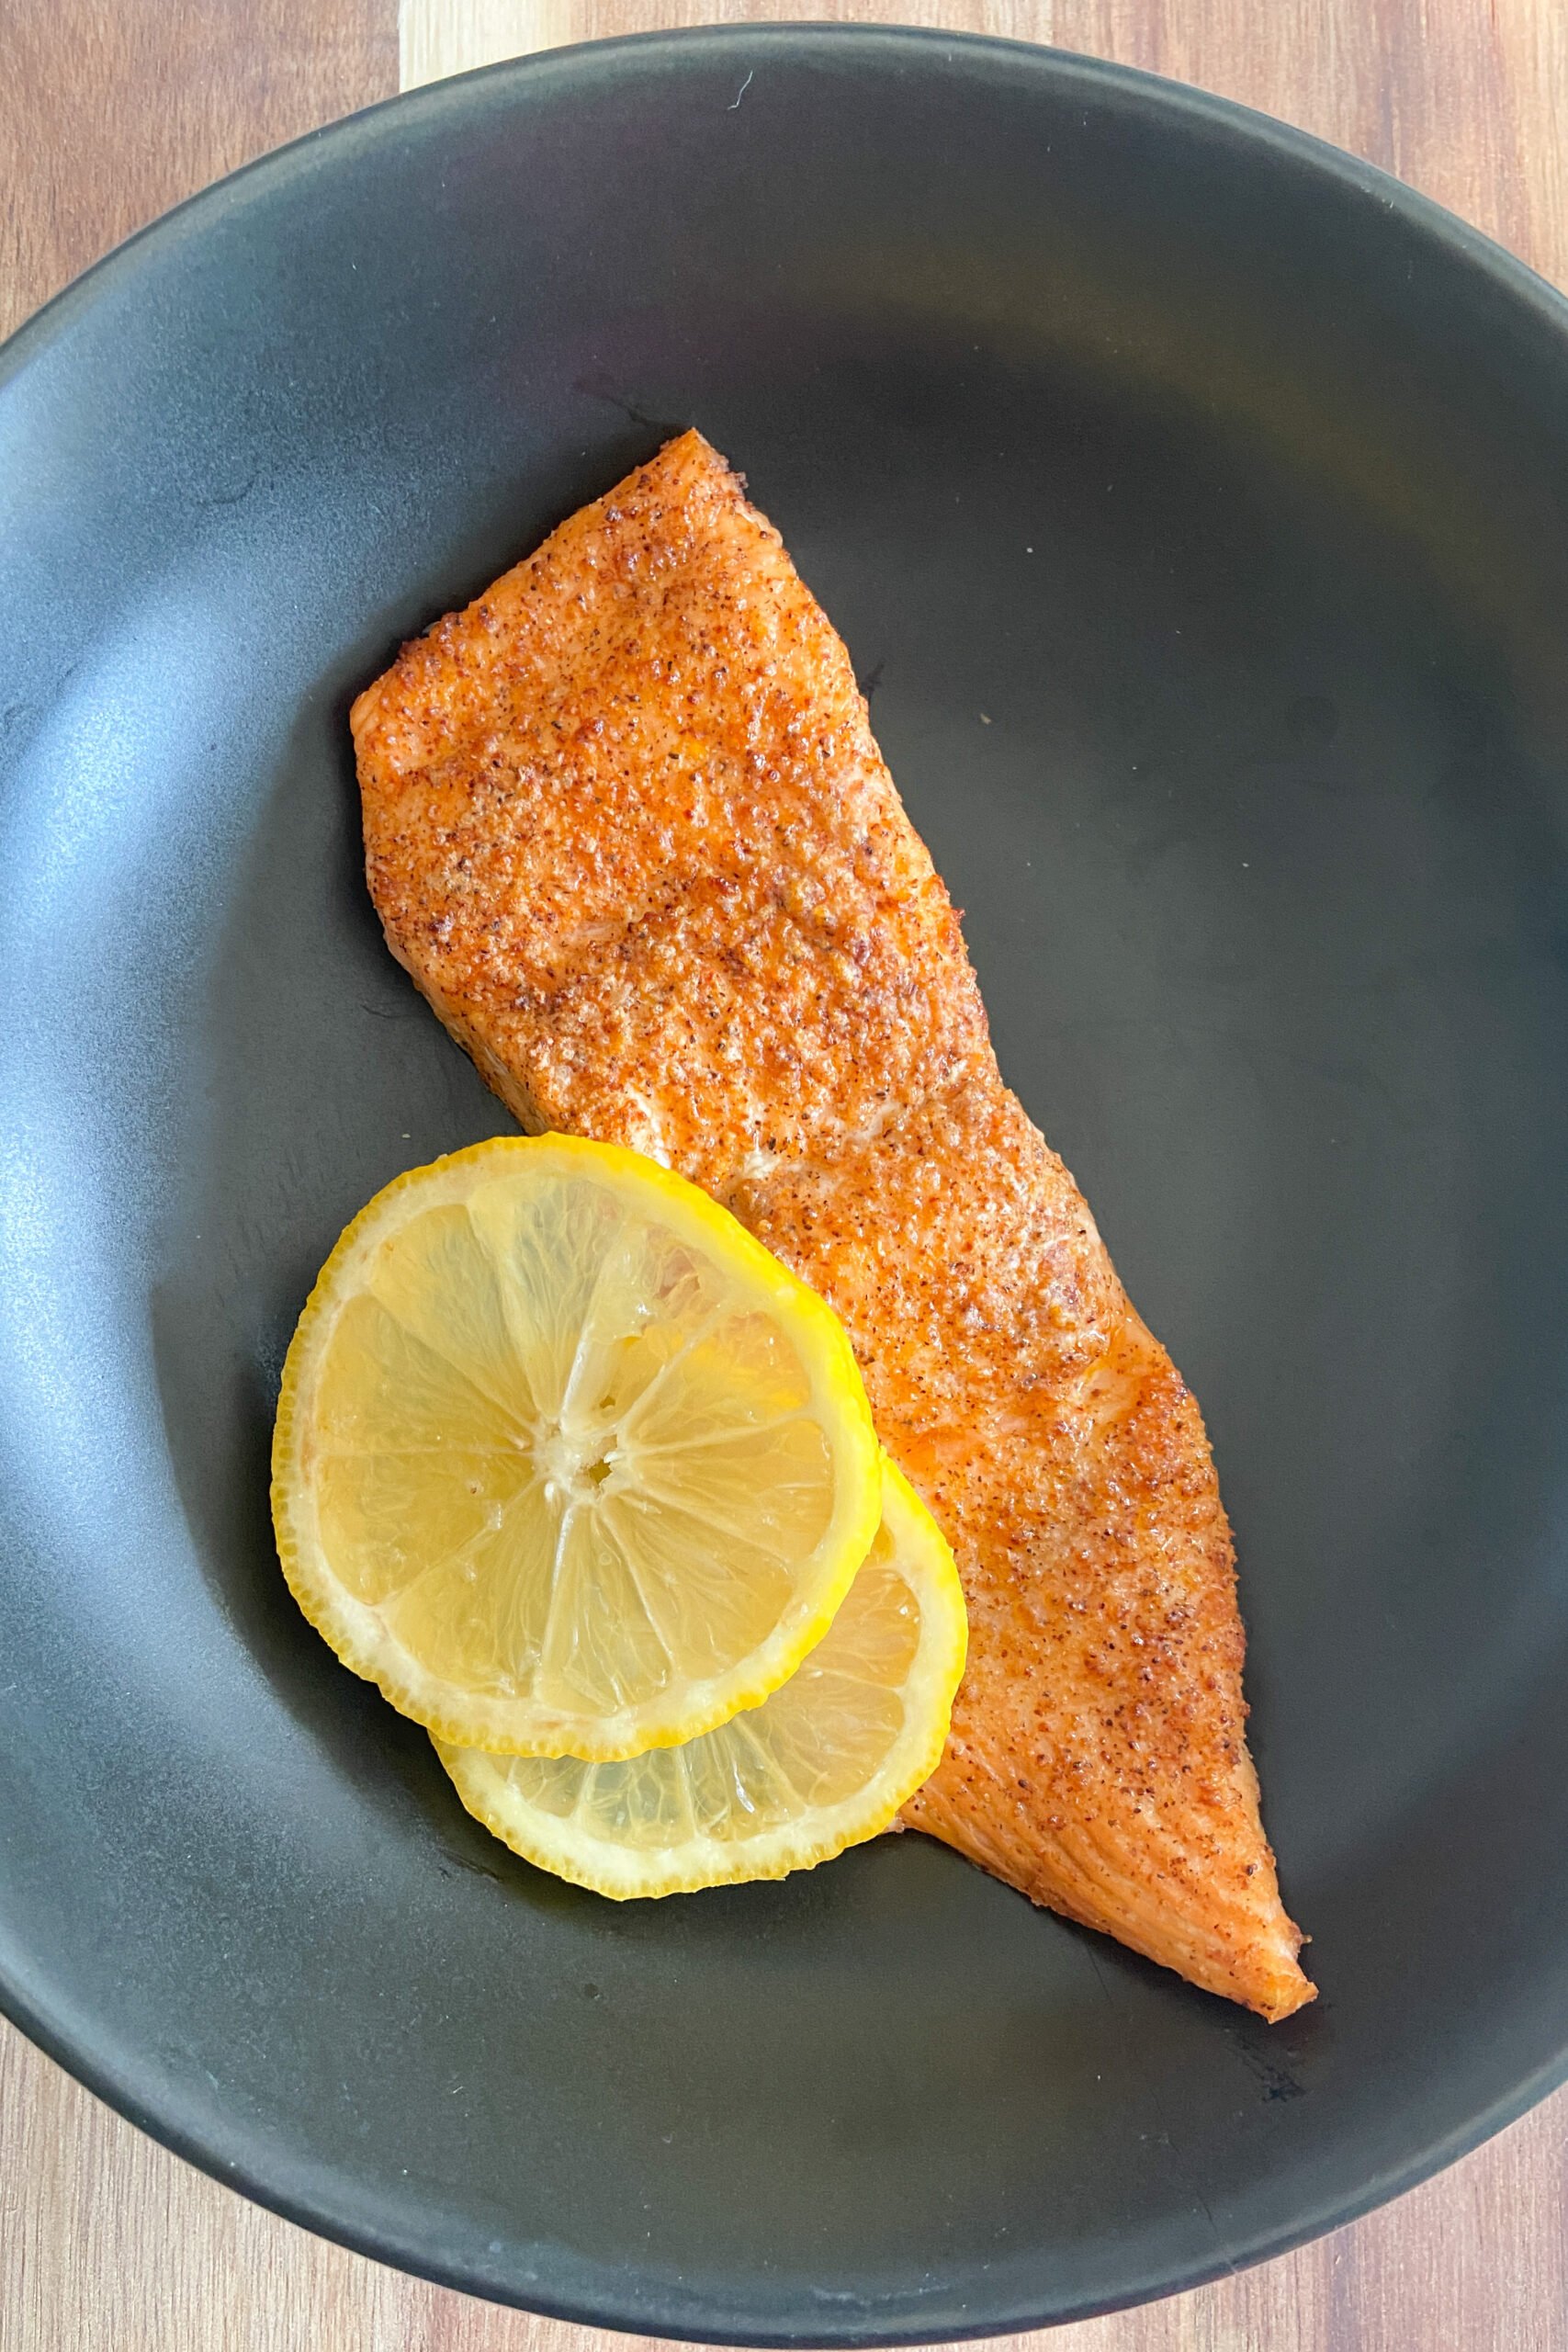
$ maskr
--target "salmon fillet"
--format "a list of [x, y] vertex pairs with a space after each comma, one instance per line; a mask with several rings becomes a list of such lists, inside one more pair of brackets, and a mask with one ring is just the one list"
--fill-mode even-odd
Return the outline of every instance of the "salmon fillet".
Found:
[[692, 432], [555, 533], [475, 603], [406, 647], [353, 707], [370, 889], [391, 950], [525, 1128], [570, 1131], [636, 1147], [703, 1184], [837, 1307], [853, 1339], [880, 1433], [952, 1541], [971, 1616], [969, 1661], [942, 1765], [904, 1814], [1029, 1896], [1276, 2020], [1314, 1997], [1280, 1896], [1248, 1750], [1232, 1542], [1197, 1404], [1129, 1304], [1079, 1192], [1000, 1078], [955, 913], [886, 770], [845, 650], [737, 476]]

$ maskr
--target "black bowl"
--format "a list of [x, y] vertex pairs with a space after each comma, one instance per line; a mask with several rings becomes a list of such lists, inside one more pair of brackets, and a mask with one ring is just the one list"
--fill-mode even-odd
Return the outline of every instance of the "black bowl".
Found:
[[[118, 2107], [226, 2179], [349, 2244], [466, 2288], [614, 2327], [837, 2345], [1016, 2328], [1161, 2292], [1280, 2249], [1405, 2187], [1519, 2111], [1568, 2066], [1568, 309], [1503, 254], [1371, 170], [1211, 98], [1039, 50], [939, 36], [817, 28], [711, 31], [552, 54], [420, 93], [297, 145], [188, 205], [73, 288], [9, 347], [0, 397], [0, 1984], [10, 2014]], [[1240, 1539], [1257, 1751], [1289, 1902], [1312, 1930], [1319, 2007], [1271, 2031], [908, 1837], [786, 1883], [619, 1909], [516, 1863], [464, 1816], [422, 1736], [335, 1665], [286, 1597], [269, 1536], [265, 1461], [279, 1357], [311, 1275], [344, 1220], [393, 1171], [506, 1125], [383, 950], [362, 886], [345, 706], [396, 646], [690, 421], [742, 467], [855, 654], [894, 772], [966, 916], [1004, 1069], [1083, 1182], [1131, 1290], [1203, 1398]]]

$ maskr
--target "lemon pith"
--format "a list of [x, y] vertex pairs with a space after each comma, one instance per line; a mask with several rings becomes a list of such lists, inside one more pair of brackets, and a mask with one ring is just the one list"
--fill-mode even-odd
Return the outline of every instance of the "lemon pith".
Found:
[[966, 1647], [964, 1601], [950, 1552], [936, 1525], [895, 1466], [887, 1463], [879, 1533], [828, 1634], [768, 1701], [694, 1741], [610, 1764], [497, 1755], [435, 1743], [466, 1808], [514, 1850], [554, 1873], [616, 1899], [660, 1895], [808, 1868], [883, 1830], [940, 1760]]
[[829, 1308], [704, 1193], [634, 1152], [572, 1137], [497, 1137], [395, 1180], [351, 1223], [330, 1257], [301, 1317], [285, 1366], [274, 1444], [273, 1508], [283, 1569], [299, 1604], [341, 1658], [445, 1741], [471, 1747], [606, 1760], [696, 1736], [767, 1697], [825, 1634], [875, 1532], [880, 1508], [877, 1445], [849, 1340]]

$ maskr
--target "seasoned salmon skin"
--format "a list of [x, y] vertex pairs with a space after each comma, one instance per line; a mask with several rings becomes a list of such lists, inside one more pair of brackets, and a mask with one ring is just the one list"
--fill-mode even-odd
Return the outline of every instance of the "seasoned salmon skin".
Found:
[[904, 1815], [1032, 1898], [1276, 2020], [1313, 1997], [1264, 1833], [1248, 1747], [1232, 1541], [1197, 1404], [1126, 1299], [1080, 1193], [1000, 1078], [955, 913], [885, 768], [844, 648], [735, 473], [692, 432], [563, 526], [477, 601], [409, 645], [353, 707], [369, 886], [390, 947], [520, 1123], [633, 1145], [705, 1185], [836, 1306], [852, 1336], [880, 1431], [953, 1542], [968, 1602], [971, 1649], [944, 1761]]

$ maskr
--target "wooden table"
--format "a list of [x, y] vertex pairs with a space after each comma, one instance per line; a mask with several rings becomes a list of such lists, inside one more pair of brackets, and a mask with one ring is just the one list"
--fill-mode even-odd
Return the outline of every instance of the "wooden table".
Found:
[[[1568, 0], [0, 0], [0, 333], [7, 330], [98, 254], [184, 196], [276, 143], [412, 83], [530, 49], [664, 24], [829, 17], [963, 27], [1045, 40], [1185, 78], [1260, 107], [1360, 153], [1445, 202], [1568, 286]], [[617, 2340], [501, 2311], [378, 2267], [273, 2218], [189, 2168], [109, 2112], [8, 2029], [0, 2026], [0, 2352], [604, 2352]], [[1175, 2301], [1032, 2339], [1040, 2352], [1568, 2352], [1568, 2090], [1480, 2152], [1396, 2205], [1287, 2258]]]

